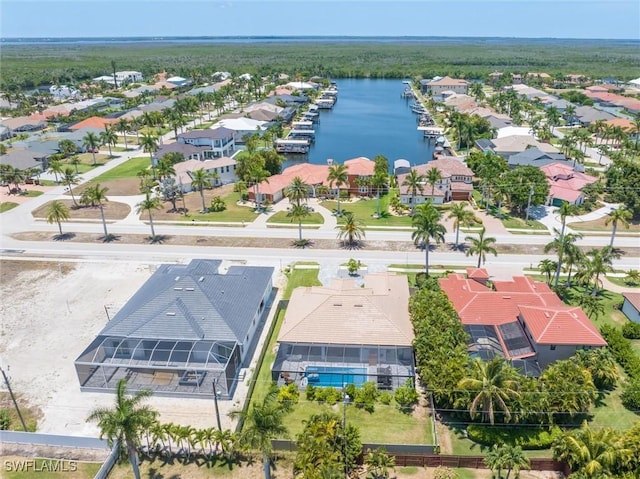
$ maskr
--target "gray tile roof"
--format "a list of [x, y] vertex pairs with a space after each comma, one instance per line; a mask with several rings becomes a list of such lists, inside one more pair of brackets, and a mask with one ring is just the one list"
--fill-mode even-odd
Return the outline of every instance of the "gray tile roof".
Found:
[[113, 318], [99, 335], [148, 339], [229, 341], [242, 344], [251, 327], [252, 322], [273, 273], [273, 267], [259, 267], [231, 266], [225, 274], [218, 273], [220, 260], [193, 260], [187, 265], [162, 265]]
[[227, 128], [219, 127], [214, 129], [194, 130], [189, 131], [178, 135], [178, 138], [195, 139], [201, 138], [220, 139], [224, 139], [229, 138], [233, 136], [235, 132]]
[[529, 148], [519, 153], [510, 156], [507, 163], [511, 166], [535, 166], [540, 167], [552, 163], [565, 160], [565, 156], [560, 153], [547, 153], [535, 147], [533, 148]]

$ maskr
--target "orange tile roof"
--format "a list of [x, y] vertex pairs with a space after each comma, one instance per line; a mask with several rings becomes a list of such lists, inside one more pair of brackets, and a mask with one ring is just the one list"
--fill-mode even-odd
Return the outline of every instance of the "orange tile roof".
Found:
[[488, 279], [489, 277], [488, 271], [484, 268], [466, 268], [467, 277], [473, 279]]
[[105, 118], [94, 116], [76, 123], [68, 129], [74, 130], [78, 130], [84, 128], [103, 128], [107, 125], [113, 124], [117, 122], [118, 120], [114, 118]]
[[634, 122], [626, 118], [613, 118], [615, 119], [608, 120], [603, 123], [606, 125], [613, 126], [617, 126], [621, 127], [625, 130], [633, 130], [634, 128]]
[[628, 293], [623, 293], [623, 297], [637, 310], [640, 311], [640, 293], [634, 293], [626, 292]]
[[520, 306], [520, 313], [536, 343], [540, 344], [571, 345], [606, 346], [606, 342], [580, 307], [560, 307], [556, 308], [542, 307]]
[[375, 162], [365, 157], [359, 157], [354, 159], [346, 160], [344, 163], [348, 171], [348, 175], [367, 176], [373, 176], [375, 168]]

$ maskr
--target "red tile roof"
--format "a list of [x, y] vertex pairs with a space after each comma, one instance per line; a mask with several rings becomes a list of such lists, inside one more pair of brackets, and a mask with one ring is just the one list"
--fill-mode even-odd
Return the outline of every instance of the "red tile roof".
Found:
[[467, 277], [473, 279], [488, 279], [489, 277], [488, 271], [484, 268], [466, 268]]
[[520, 313], [536, 344], [565, 345], [606, 346], [607, 344], [593, 324], [580, 307], [565, 307], [556, 308], [542, 307], [520, 306]]
[[118, 120], [114, 118], [105, 118], [93, 116], [77, 123], [68, 128], [75, 131], [84, 128], [103, 128], [107, 125], [113, 124], [117, 122]]
[[640, 293], [632, 293], [626, 292], [628, 293], [623, 293], [623, 297], [638, 311], [640, 311]]

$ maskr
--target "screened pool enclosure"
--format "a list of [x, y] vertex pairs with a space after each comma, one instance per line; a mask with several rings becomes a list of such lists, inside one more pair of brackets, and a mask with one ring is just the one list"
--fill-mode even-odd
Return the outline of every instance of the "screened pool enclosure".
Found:
[[376, 383], [380, 390], [394, 390], [405, 383], [409, 378], [413, 383], [415, 371], [412, 347], [404, 346], [340, 345], [297, 343], [281, 343], [278, 347], [276, 359], [272, 368], [272, 379], [280, 384], [296, 383], [301, 389], [308, 385], [341, 387], [351, 383], [359, 385], [366, 381]]

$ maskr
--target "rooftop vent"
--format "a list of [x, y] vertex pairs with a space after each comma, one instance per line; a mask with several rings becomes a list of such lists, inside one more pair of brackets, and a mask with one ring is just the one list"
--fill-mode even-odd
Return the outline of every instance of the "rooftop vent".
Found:
[[547, 311], [544, 312], [545, 317], [550, 318], [551, 316], [549, 312]]
[[334, 303], [333, 306], [342, 306], [342, 303]]
[[184, 289], [181, 287], [174, 287], [174, 290], [177, 291], [181, 291]]
[[166, 315], [169, 316], [176, 316], [176, 313], [174, 312], [167, 312]]
[[177, 281], [180, 279], [180, 276], [176, 276], [174, 280]]
[[198, 280], [199, 282], [203, 282], [205, 278], [203, 277], [205, 276], [201, 276]]
[[511, 299], [511, 296], [506, 295], [501, 297], [504, 299]]
[[194, 291], [194, 288], [190, 287], [185, 288], [186, 291]]
[[354, 307], [363, 307], [363, 305], [361, 304], [355, 304]]

